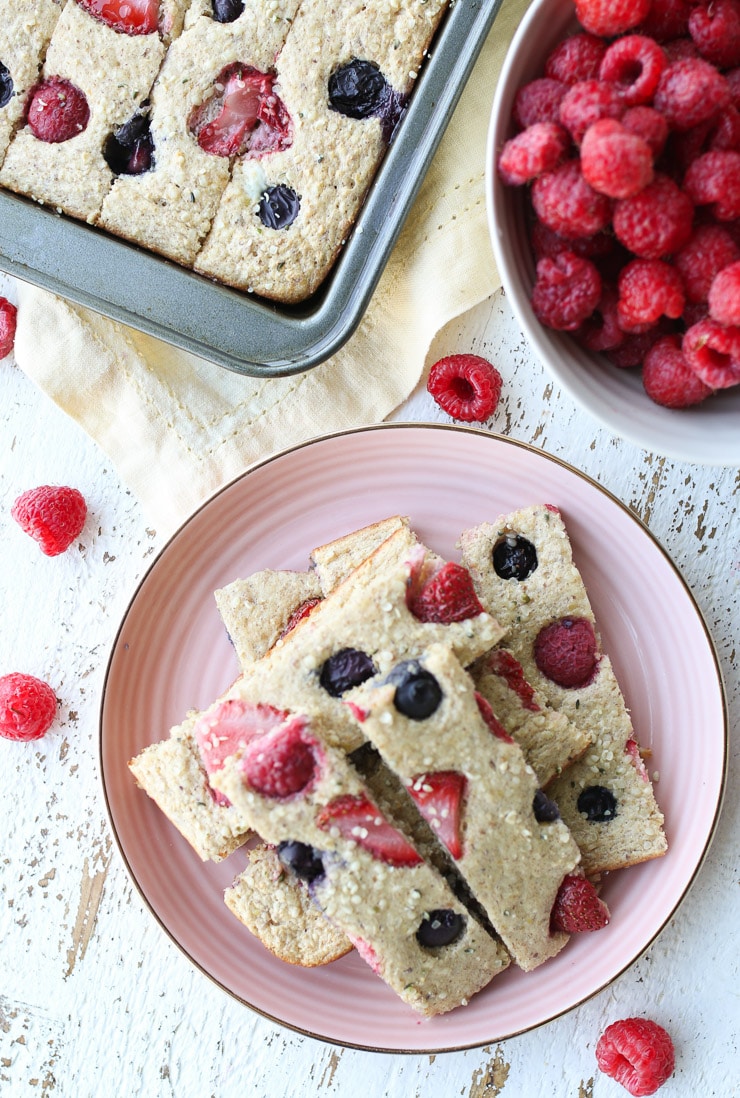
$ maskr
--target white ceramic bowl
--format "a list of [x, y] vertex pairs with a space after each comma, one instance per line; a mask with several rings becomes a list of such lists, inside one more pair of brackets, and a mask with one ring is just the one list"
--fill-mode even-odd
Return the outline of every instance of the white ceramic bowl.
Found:
[[544, 60], [560, 39], [578, 28], [573, 0], [533, 0], [509, 48], [497, 87], [488, 134], [486, 177], [487, 213], [493, 248], [504, 290], [525, 335], [544, 366], [580, 406], [612, 432], [649, 451], [691, 463], [724, 466], [740, 466], [740, 386], [713, 396], [694, 408], [673, 411], [656, 405], [644, 392], [639, 370], [620, 370], [603, 357], [586, 351], [571, 337], [540, 325], [529, 303], [536, 270], [525, 228], [525, 189], [504, 186], [495, 169], [497, 153], [514, 131], [510, 118], [515, 94], [522, 85], [543, 74]]

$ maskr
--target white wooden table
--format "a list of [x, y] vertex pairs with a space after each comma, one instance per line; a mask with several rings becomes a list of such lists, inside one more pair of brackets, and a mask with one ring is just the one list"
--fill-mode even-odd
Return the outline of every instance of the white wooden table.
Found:
[[[738, 746], [731, 742], [727, 796], [713, 846], [692, 890], [653, 947], [611, 986], [566, 1016], [500, 1045], [438, 1056], [377, 1054], [330, 1046], [274, 1025], [231, 999], [190, 964], [160, 929], [129, 881], [109, 829], [97, 771], [99, 700], [110, 646], [135, 585], [163, 543], [107, 457], [8, 360], [0, 362], [0, 581], [2, 614], [0, 673], [24, 669], [50, 681], [62, 702], [57, 723], [46, 738], [30, 746], [0, 742], [0, 881], [0, 1096], [74, 1098], [142, 1095], [148, 1098], [280, 1098], [363, 1094], [367, 1098], [531, 1098], [615, 1098], [627, 1092], [597, 1071], [593, 1050], [603, 1027], [619, 1017], [650, 1014], [670, 1029], [677, 1048], [677, 1071], [660, 1095], [740, 1095], [738, 868], [740, 851]], [[666, 547], [690, 585], [715, 639], [726, 680], [731, 728], [739, 721], [740, 478], [737, 470], [687, 466], [641, 451], [603, 431], [550, 382], [528, 351], [504, 300], [498, 296], [440, 334], [433, 351], [473, 350], [493, 358], [506, 380], [495, 429], [545, 449], [585, 470], [632, 508]], [[84, 493], [91, 512], [80, 546], [56, 558], [43, 558], [9, 518], [10, 503], [26, 486], [70, 482]], [[420, 388], [396, 418], [447, 421]]]

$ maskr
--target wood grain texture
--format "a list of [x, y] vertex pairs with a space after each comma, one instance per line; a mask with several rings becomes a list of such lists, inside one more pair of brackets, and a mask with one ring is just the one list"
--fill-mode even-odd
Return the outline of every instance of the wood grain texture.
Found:
[[[605, 1025], [630, 1014], [653, 1016], [671, 1030], [677, 1049], [677, 1071], [660, 1095], [736, 1096], [740, 1061], [737, 1044], [739, 789], [737, 740], [731, 746], [728, 796], [709, 856], [679, 911], [647, 953], [608, 988], [568, 1015], [500, 1045], [438, 1056], [379, 1055], [332, 1047], [275, 1025], [232, 1000], [189, 964], [160, 929], [130, 882], [109, 831], [97, 765], [98, 715], [107, 657], [129, 597], [162, 542], [102, 452], [31, 384], [9, 358], [0, 363], [0, 587], [4, 617], [0, 634], [0, 674], [18, 668], [49, 680], [60, 700], [58, 721], [46, 739], [27, 746], [0, 742], [2, 841], [0, 845], [0, 1094], [12, 1098], [98, 1098], [102, 1095], [191, 1098], [291, 1098], [295, 1096], [386, 1098], [526, 1098], [539, 1093], [558, 1098], [616, 1098], [626, 1092], [597, 1072], [593, 1049]], [[582, 468], [627, 504], [668, 550], [697, 599], [714, 638], [726, 681], [731, 726], [737, 726], [740, 706], [737, 663], [740, 574], [739, 470], [685, 466], [641, 450], [603, 431], [550, 382], [525, 345], [504, 300], [500, 295], [440, 333], [429, 360], [451, 350], [473, 350], [493, 358], [504, 376], [504, 395], [491, 429], [534, 444]], [[73, 483], [85, 494], [91, 511], [77, 545], [59, 558], [44, 558], [8, 517], [11, 503], [21, 490], [39, 483]], [[448, 422], [420, 387], [396, 418]]]

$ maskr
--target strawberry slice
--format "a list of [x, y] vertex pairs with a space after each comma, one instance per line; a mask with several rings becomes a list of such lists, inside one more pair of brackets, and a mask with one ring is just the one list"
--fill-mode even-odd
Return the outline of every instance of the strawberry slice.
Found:
[[504, 679], [508, 688], [516, 694], [523, 708], [536, 712], [541, 709], [534, 699], [534, 689], [525, 678], [522, 666], [511, 653], [504, 649], [495, 649], [490, 654], [487, 661], [488, 668], [495, 674]]
[[422, 774], [413, 778], [408, 790], [420, 811], [454, 858], [462, 857], [461, 826], [462, 802], [466, 787], [466, 779], [463, 774], [453, 771], [441, 771]]
[[482, 695], [475, 691], [474, 695], [477, 706], [481, 716], [489, 729], [495, 737], [507, 743], [514, 743], [513, 739], [507, 732], [496, 716], [490, 703]]
[[335, 799], [321, 809], [316, 820], [318, 827], [327, 832], [336, 828], [340, 836], [354, 841], [369, 852], [374, 858], [396, 867], [410, 867], [421, 863], [422, 859], [408, 840], [387, 821], [375, 805], [363, 794], [356, 795], [346, 794]]
[[308, 616], [311, 612], [322, 600], [318, 597], [310, 597], [300, 602], [291, 613], [287, 621], [280, 634], [279, 639], [281, 640], [298, 625], [299, 622]]
[[130, 35], [142, 35], [157, 32], [160, 6], [159, 0], [78, 0], [79, 4], [90, 14], [115, 30]]
[[477, 597], [470, 574], [462, 565], [452, 562], [447, 562], [434, 571], [432, 575], [417, 586], [412, 581], [407, 592], [407, 605], [414, 616], [421, 621], [448, 624], [465, 620], [484, 613], [484, 609]]
[[216, 704], [203, 714], [194, 726], [193, 733], [206, 772], [209, 776], [222, 768], [225, 760], [244, 748], [256, 737], [261, 736], [282, 724], [289, 716], [288, 711], [281, 711], [269, 705], [252, 703], [236, 699], [230, 699]]
[[213, 155], [232, 157], [248, 151], [263, 153], [284, 147], [288, 144], [289, 118], [282, 102], [273, 90], [274, 76], [238, 63], [225, 68], [216, 79], [214, 94], [196, 109], [190, 119], [190, 128], [204, 151]]

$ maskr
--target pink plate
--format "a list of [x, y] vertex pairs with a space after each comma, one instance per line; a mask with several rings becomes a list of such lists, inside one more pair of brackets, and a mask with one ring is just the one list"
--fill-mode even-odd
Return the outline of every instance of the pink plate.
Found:
[[[482, 431], [398, 423], [318, 439], [258, 464], [206, 503], [165, 546], [137, 590], [116, 637], [107, 674], [101, 716], [101, 760], [104, 788], [113, 829], [131, 876], [158, 921], [194, 964], [239, 1000], [279, 1023], [330, 1042], [383, 1051], [436, 1052], [493, 1043], [553, 1019], [603, 988], [642, 953], [674, 913], [698, 871], [716, 824], [725, 778], [727, 746], [726, 702], [714, 648], [695, 602], [674, 565], [648, 531], [622, 504], [583, 474], [540, 451]], [[226, 909], [221, 894], [245, 863], [240, 851], [219, 865], [203, 864], [130, 776], [125, 763], [146, 745], [164, 738], [189, 709], [205, 707], [237, 676], [237, 663], [214, 602], [213, 590], [262, 568], [306, 568], [311, 548], [360, 526], [396, 513], [407, 514], [420, 537], [437, 551], [455, 559], [455, 539], [464, 528], [536, 502], [552, 502], [562, 510], [605, 642], [626, 694], [641, 744], [653, 748], [650, 770], [661, 774], [655, 791], [665, 815], [670, 850], [664, 858], [610, 876], [603, 889], [613, 920], [604, 932], [574, 938], [560, 955], [528, 975], [510, 969], [464, 1007], [433, 1020], [419, 1020], [353, 953], [321, 969], [303, 970], [274, 959]], [[702, 750], [696, 751], [697, 729], [701, 729]]]

